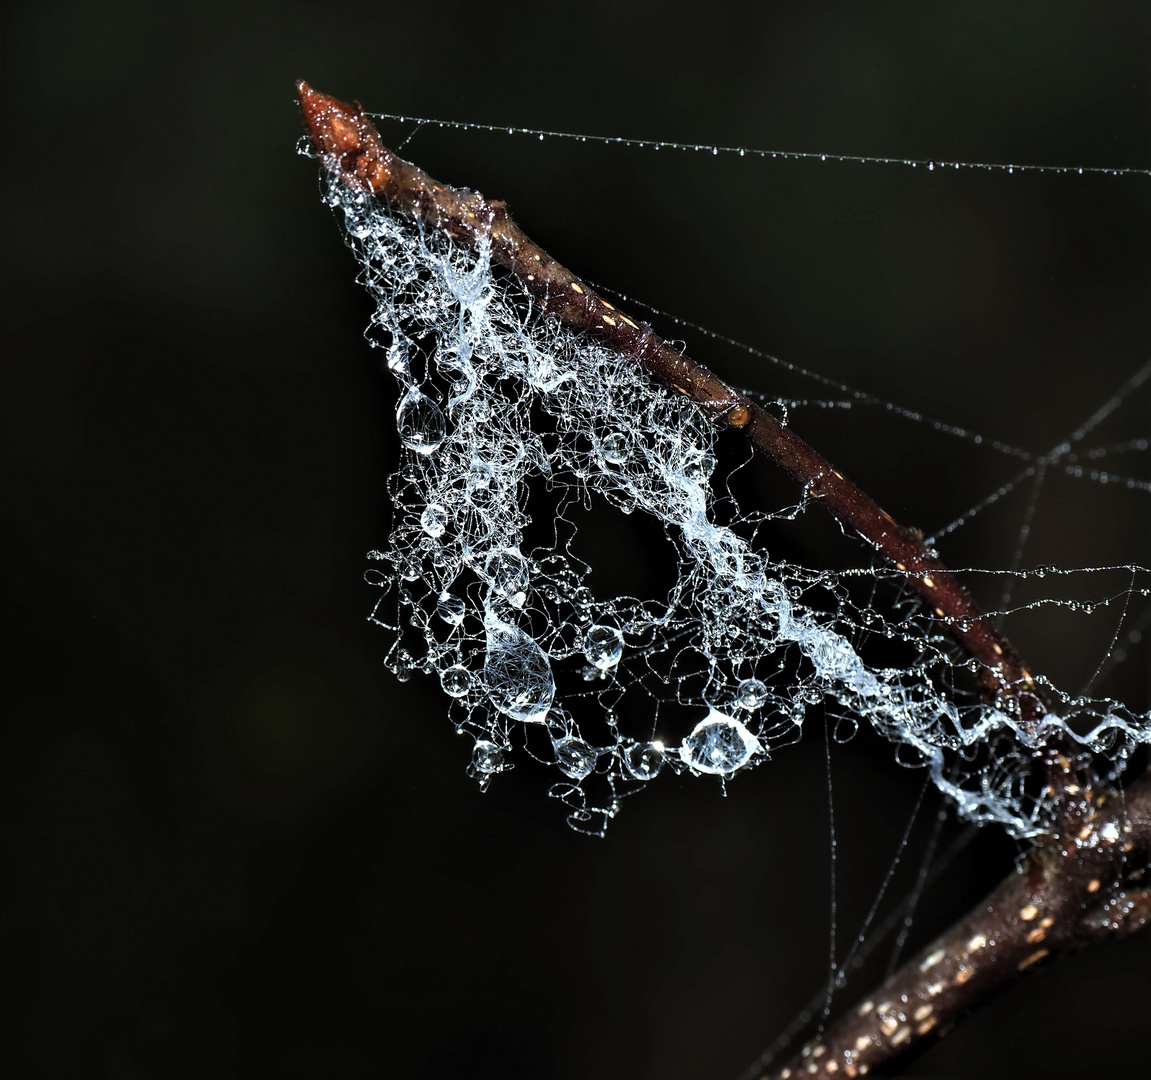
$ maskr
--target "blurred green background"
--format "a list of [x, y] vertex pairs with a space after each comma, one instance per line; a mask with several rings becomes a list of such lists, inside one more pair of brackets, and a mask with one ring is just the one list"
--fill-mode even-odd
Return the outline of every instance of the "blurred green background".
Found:
[[[380, 664], [385, 640], [363, 621], [373, 597], [360, 574], [386, 529], [384, 478], [394, 460], [392, 387], [361, 335], [370, 309], [308, 160], [298, 157], [294, 79], [383, 112], [713, 144], [984, 161], [1151, 166], [1147, 4], [806, 4], [82, 4], [10, 4], [3, 17], [5, 276], [3, 389], [5, 702], [6, 1062], [9, 1076], [733, 1077], [761, 1052], [824, 979], [829, 924], [827, 802], [819, 733], [729, 786], [666, 777], [628, 805], [602, 842], [569, 833], [544, 769], [518, 768], [481, 796], [463, 773], [469, 749], [452, 733], [437, 686], [396, 683]], [[423, 128], [403, 150], [438, 178], [506, 199], [524, 228], [579, 274], [901, 404], [1039, 452], [1066, 436], [1147, 359], [1149, 180], [770, 162]], [[915, 1064], [917, 1076], [1134, 1075], [1144, 1067], [1151, 994], [1151, 935], [1070, 959], [1009, 991]], [[1009, 460], [879, 412], [800, 410], [795, 425], [907, 523], [933, 530], [990, 493], [1015, 471]], [[863, 736], [834, 753], [841, 943], [866, 916], [922, 780], [893, 764], [891, 749]], [[1148, 498], [1053, 476], [1039, 505], [1024, 562], [1075, 566], [1147, 560]], [[1042, 609], [1007, 624], [1032, 666], [1077, 691], [1107, 651], [1115, 620]], [[913, 948], [1007, 871], [1016, 848], [989, 834], [969, 846], [924, 900]], [[1027, 499], [1016, 496], [940, 546], [952, 565], [1008, 566]], [[734, 381], [772, 394], [800, 392], [775, 367], [690, 336], [689, 351]], [[1147, 709], [1146, 644], [1098, 689]], [[1148, 434], [1147, 390], [1108, 424], [1105, 442]], [[928, 799], [895, 892], [908, 888], [937, 804]], [[812, 562], [844, 557], [832, 524], [808, 538]], [[1129, 578], [1098, 575], [1059, 594], [1122, 592]], [[1145, 455], [1120, 470], [1147, 478]], [[975, 580], [994, 605], [1000, 582]], [[785, 490], [765, 474], [764, 498]], [[381, 128], [399, 142], [411, 124]]]

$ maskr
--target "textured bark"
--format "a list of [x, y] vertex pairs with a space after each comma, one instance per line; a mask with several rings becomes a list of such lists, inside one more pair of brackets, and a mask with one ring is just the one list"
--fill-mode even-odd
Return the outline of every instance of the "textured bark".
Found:
[[989, 896], [906, 964], [863, 1001], [833, 1022], [826, 1031], [781, 1065], [756, 1075], [784, 1080], [811, 1075], [852, 1077], [896, 1071], [901, 1063], [944, 1035], [956, 1022], [1024, 972], [1096, 942], [1124, 937], [1145, 925], [1151, 913], [1151, 891], [1145, 880], [1151, 848], [1151, 775], [1144, 775], [1123, 793], [1102, 801], [1073, 835], [1054, 839], [1033, 850]]

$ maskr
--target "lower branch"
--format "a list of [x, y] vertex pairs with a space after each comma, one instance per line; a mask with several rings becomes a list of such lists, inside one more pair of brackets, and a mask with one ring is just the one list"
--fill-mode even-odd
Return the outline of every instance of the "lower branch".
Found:
[[1006, 984], [1043, 963], [1100, 941], [1124, 937], [1145, 925], [1151, 915], [1151, 891], [1144, 876], [1151, 853], [1151, 776], [1148, 772], [1124, 792], [1099, 802], [1075, 834], [1059, 837], [1038, 847], [980, 904], [919, 953], [864, 1000], [776, 1070], [760, 1074], [786, 1080], [812, 1075], [858, 1077], [875, 1071], [894, 1072], [900, 1060], [919, 1053]]

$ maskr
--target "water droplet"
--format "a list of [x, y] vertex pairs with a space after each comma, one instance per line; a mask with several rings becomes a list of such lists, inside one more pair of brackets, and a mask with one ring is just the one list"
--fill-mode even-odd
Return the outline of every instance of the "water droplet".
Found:
[[467, 668], [460, 664], [456, 664], [444, 670], [441, 674], [441, 684], [445, 692], [450, 696], [456, 698], [464, 696], [470, 688], [472, 683], [472, 677]]
[[349, 233], [358, 239], [366, 239], [372, 232], [372, 223], [370, 215], [365, 212], [360, 208], [353, 206], [345, 206], [345, 225]]
[[591, 746], [579, 738], [568, 736], [553, 742], [557, 765], [564, 774], [577, 781], [582, 780], [593, 771], [599, 753]]
[[417, 669], [414, 659], [406, 649], [401, 649], [391, 658], [384, 660], [399, 682], [408, 682]]
[[528, 722], [543, 722], [555, 695], [555, 686], [548, 657], [532, 637], [517, 627], [503, 622], [490, 615], [485, 620], [487, 644], [484, 668], [484, 677], [490, 699], [497, 710], [513, 719]]
[[471, 761], [468, 770], [468, 775], [480, 781], [482, 788], [486, 786], [491, 777], [504, 769], [504, 754], [498, 745], [486, 739], [478, 739], [475, 744]]
[[400, 566], [400, 576], [407, 581], [415, 581], [420, 577], [422, 568], [421, 561], [416, 556], [412, 555], [404, 559]]
[[500, 548], [491, 553], [485, 561], [484, 574], [492, 591], [497, 595], [509, 601], [514, 606], [521, 609], [526, 602], [527, 594], [530, 587], [530, 578], [527, 562], [517, 547]]
[[465, 602], [460, 598], [455, 596], [449, 592], [443, 591], [438, 600], [436, 610], [437, 615], [445, 622], [454, 627], [459, 626], [463, 621], [465, 614]]
[[409, 351], [408, 344], [406, 339], [396, 336], [386, 353], [386, 367], [397, 376], [410, 374]]
[[716, 467], [716, 459], [710, 454], [705, 452], [696, 454], [689, 458], [684, 467], [684, 474], [690, 480], [696, 482], [706, 482]]
[[622, 656], [623, 646], [623, 635], [617, 628], [607, 625], [594, 625], [587, 632], [585, 639], [585, 655], [589, 662], [601, 671], [607, 671], [616, 665]]
[[623, 755], [623, 762], [629, 774], [635, 779], [644, 781], [649, 780], [658, 774], [662, 767], [664, 760], [664, 749], [662, 744], [658, 742], [652, 742], [646, 744], [636, 743], [626, 749]]
[[435, 452], [443, 442], [446, 432], [445, 420], [439, 406], [414, 386], [401, 399], [396, 413], [397, 427], [402, 444], [407, 448], [421, 454], [429, 455]]
[[426, 534], [434, 538], [442, 536], [445, 531], [448, 518], [447, 510], [442, 505], [435, 503], [431, 503], [426, 507], [421, 516], [421, 526]]
[[752, 756], [762, 750], [761, 744], [742, 723], [713, 708], [708, 716], [696, 726], [680, 748], [680, 755], [683, 761], [695, 771], [718, 775], [729, 775], [747, 763]]
[[739, 707], [752, 711], [760, 709], [767, 699], [768, 691], [766, 685], [759, 679], [751, 678], [743, 680], [739, 683], [736, 691], [735, 702]]
[[605, 437], [600, 446], [601, 454], [604, 461], [609, 464], [619, 465], [627, 461], [630, 453], [627, 437], [620, 433], [615, 433]]
[[590, 619], [594, 602], [594, 596], [590, 589], [585, 586], [581, 586], [575, 590], [572, 596], [573, 607], [578, 618], [585, 621]]

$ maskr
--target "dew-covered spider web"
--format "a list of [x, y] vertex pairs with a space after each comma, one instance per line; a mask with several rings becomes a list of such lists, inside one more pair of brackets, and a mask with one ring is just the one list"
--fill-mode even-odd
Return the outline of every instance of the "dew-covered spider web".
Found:
[[[816, 711], [835, 717], [837, 737], [866, 724], [891, 743], [900, 764], [922, 769], [969, 822], [997, 822], [1018, 838], [1039, 835], [1049, 825], [1035, 733], [977, 693], [978, 664], [958, 651], [944, 624], [903, 589], [901, 574], [860, 548], [859, 566], [846, 570], [806, 565], [780, 552], [775, 527], [824, 510], [802, 492], [775, 506], [751, 505], [736, 496], [720, 445], [721, 431], [693, 403], [653, 382], [638, 366], [547, 317], [511, 276], [493, 267], [487, 249], [469, 250], [332, 180], [325, 198], [341, 215], [375, 309], [367, 337], [382, 349], [400, 391], [394, 421], [403, 450], [389, 486], [394, 521], [366, 576], [380, 590], [371, 617], [387, 634], [386, 664], [400, 679], [431, 678], [440, 682], [447, 719], [470, 741], [468, 772], [484, 790], [518, 761], [533, 759], [552, 770], [550, 794], [564, 803], [573, 828], [600, 834], [630, 796], [670, 773], [718, 777], [724, 783], [752, 769], [777, 767]], [[1146, 407], [1151, 365], [1143, 365], [1045, 456], [997, 445], [1019, 461], [1015, 475], [936, 532], [945, 536], [1012, 491], [1060, 471], [1147, 497], [1146, 438], [1109, 442], [1108, 423], [1118, 411]], [[1141, 565], [1080, 568], [1028, 567], [1022, 546], [1011, 567], [965, 569], [1002, 579], [1001, 615], [1042, 605], [1107, 606], [1123, 613], [1101, 667], [1118, 662], [1144, 631], [1151, 574]], [[1106, 775], [1116, 775], [1136, 745], [1151, 742], [1151, 715], [1039, 678], [1052, 706], [1048, 719]], [[661, 571], [608, 591], [595, 571], [596, 550], [610, 549], [612, 516], [646, 522], [647, 560]], [[1013, 599], [1020, 582], [1106, 572], [1123, 576], [1126, 584], [1093, 600]], [[823, 407], [875, 402], [875, 397], [801, 370]], [[883, 403], [913, 422], [978, 441], [960, 426]], [[771, 399], [782, 415], [806, 401]]]

